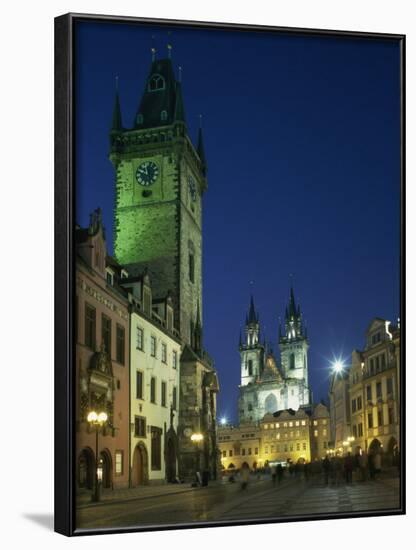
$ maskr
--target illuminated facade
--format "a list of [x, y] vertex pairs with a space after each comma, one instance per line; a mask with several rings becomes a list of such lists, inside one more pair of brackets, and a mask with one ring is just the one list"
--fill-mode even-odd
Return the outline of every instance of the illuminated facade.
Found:
[[76, 228], [76, 256], [76, 370], [75, 414], [77, 465], [77, 483], [79, 490], [92, 490], [94, 482], [96, 458], [96, 437], [94, 427], [88, 425], [87, 416], [90, 411], [105, 412], [109, 418], [100, 431], [98, 439], [98, 457], [103, 488], [126, 488], [129, 483], [129, 320], [128, 300], [118, 284], [124, 271], [113, 259], [107, 256], [106, 245], [100, 209], [92, 214], [88, 228]]
[[259, 316], [255, 309], [253, 298], [250, 303], [249, 312], [246, 318], [245, 335], [244, 341], [240, 337], [241, 377], [239, 404], [239, 417], [240, 423], [251, 422], [258, 422], [268, 413], [272, 414], [279, 410], [290, 409], [296, 410], [300, 407], [309, 405], [311, 400], [310, 392], [308, 384], [308, 340], [299, 305], [296, 306], [293, 290], [291, 288], [289, 304], [286, 309], [284, 333], [279, 326], [280, 365], [277, 361], [272, 351], [266, 349], [266, 343], [260, 341], [260, 329]]
[[139, 276], [128, 277], [122, 280], [122, 286], [128, 292], [130, 308], [130, 436], [131, 486], [168, 481], [174, 481], [178, 474], [178, 438], [177, 433], [179, 410], [179, 379], [181, 346], [179, 335], [173, 325], [173, 310], [172, 301], [169, 295], [164, 299], [154, 300], [149, 276], [146, 272]]
[[383, 319], [375, 318], [368, 327], [366, 334], [366, 345], [363, 351], [353, 351], [351, 365], [341, 373], [333, 376], [330, 394], [331, 418], [334, 446], [340, 450], [343, 448], [343, 442], [349, 437], [355, 439], [349, 448], [355, 449], [359, 447], [364, 451], [381, 451], [386, 461], [392, 461], [393, 455], [400, 446], [400, 328]]
[[329, 409], [321, 403], [313, 407], [301, 408], [296, 411], [290, 409], [277, 412], [273, 414], [266, 414], [260, 422], [246, 423], [242, 424], [238, 427], [226, 426], [219, 428], [218, 435], [218, 442], [220, 450], [223, 471], [231, 471], [241, 468], [245, 462], [252, 470], [279, 463], [285, 465], [290, 463], [305, 462], [322, 459], [326, 456], [329, 447], [330, 431]]

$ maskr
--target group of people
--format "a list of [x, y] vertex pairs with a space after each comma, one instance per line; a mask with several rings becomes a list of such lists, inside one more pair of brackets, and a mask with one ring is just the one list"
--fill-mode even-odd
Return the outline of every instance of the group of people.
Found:
[[[285, 468], [281, 463], [268, 466], [251, 471], [248, 465], [244, 464], [239, 472], [241, 486], [244, 491], [247, 488], [251, 475], [260, 479], [265, 475], [271, 478], [273, 486], [280, 484], [286, 473], [292, 478], [297, 479], [303, 478], [306, 482], [310, 479], [320, 479], [322, 475], [325, 485], [329, 485], [338, 486], [342, 483], [351, 484], [353, 480], [353, 473], [355, 480], [360, 481], [375, 480], [380, 474], [382, 467], [382, 461], [381, 452], [377, 450], [366, 452], [358, 448], [355, 456], [349, 451], [344, 457], [340, 453], [336, 453], [332, 456], [328, 455], [322, 460], [316, 460], [312, 462], [300, 461], [296, 463], [288, 463]], [[229, 481], [235, 481], [234, 474], [229, 477]]]
[[330, 458], [327, 455], [322, 462], [322, 467], [324, 475], [325, 484], [339, 485], [343, 479], [348, 484], [352, 484], [353, 472], [357, 472], [358, 476], [357, 479], [361, 481], [374, 480], [381, 473], [381, 453], [376, 451], [367, 453], [364, 451], [360, 450], [354, 455], [349, 451], [346, 456], [341, 456], [338, 452]]

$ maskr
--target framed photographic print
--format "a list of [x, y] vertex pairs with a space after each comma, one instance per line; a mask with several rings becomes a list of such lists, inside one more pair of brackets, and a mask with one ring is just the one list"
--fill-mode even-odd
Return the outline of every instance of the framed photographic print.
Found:
[[56, 222], [55, 471], [55, 530], [66, 535], [74, 535], [397, 514], [404, 514], [404, 295], [404, 36], [228, 24], [70, 14], [55, 19]]

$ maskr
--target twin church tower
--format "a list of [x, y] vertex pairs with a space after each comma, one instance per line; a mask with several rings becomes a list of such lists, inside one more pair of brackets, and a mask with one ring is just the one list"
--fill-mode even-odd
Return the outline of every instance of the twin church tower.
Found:
[[239, 423], [256, 422], [262, 419], [265, 414], [287, 409], [297, 410], [303, 406], [307, 406], [312, 402], [308, 382], [308, 342], [306, 328], [303, 322], [300, 306], [296, 306], [293, 289], [291, 288], [288, 307], [286, 308], [284, 329], [279, 325], [280, 365], [277, 361], [271, 349], [267, 349], [266, 340], [261, 344], [259, 316], [256, 311], [253, 298], [251, 300], [245, 326], [245, 340], [240, 335], [241, 375], [239, 406]]

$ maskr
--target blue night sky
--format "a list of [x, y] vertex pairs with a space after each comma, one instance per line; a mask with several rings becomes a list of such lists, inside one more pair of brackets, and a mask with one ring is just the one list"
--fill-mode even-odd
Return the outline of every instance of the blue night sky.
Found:
[[173, 44], [172, 60], [177, 74], [179, 64], [182, 68], [182, 86], [189, 132], [195, 143], [199, 118], [202, 113], [209, 188], [204, 198], [204, 344], [215, 361], [220, 380], [219, 413], [235, 421], [240, 373], [238, 337], [253, 292], [264, 334], [277, 352], [278, 317], [283, 317], [293, 273], [294, 290], [307, 323], [310, 343], [309, 374], [315, 402], [327, 397], [330, 363], [334, 356], [343, 356], [348, 363], [352, 349], [363, 349], [365, 329], [375, 315], [395, 321], [399, 315], [400, 176], [400, 54], [398, 42], [366, 39], [174, 28], [168, 38], [169, 28], [86, 22], [78, 24], [76, 39], [76, 162], [77, 222], [86, 227], [90, 210], [102, 207], [109, 249], [112, 254], [114, 172], [108, 157], [110, 128], [117, 74], [124, 127], [131, 127], [150, 67], [152, 43], [158, 50], [158, 57], [165, 57], [168, 40]]

